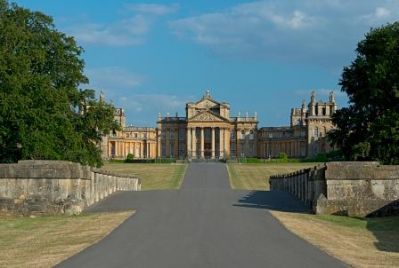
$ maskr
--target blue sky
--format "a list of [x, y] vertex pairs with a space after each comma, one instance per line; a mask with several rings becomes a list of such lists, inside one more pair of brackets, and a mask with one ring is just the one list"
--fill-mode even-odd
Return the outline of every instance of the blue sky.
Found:
[[86, 74], [90, 80], [90, 86], [105, 93], [106, 98], [119, 107], [125, 108], [129, 123], [140, 126], [154, 126], [158, 112], [184, 115], [185, 102], [199, 99], [206, 89], [210, 89], [215, 99], [230, 102], [233, 115], [258, 112], [261, 127], [288, 125], [290, 108], [300, 106], [303, 99], [308, 101], [311, 90], [316, 90], [318, 99], [326, 99], [330, 90], [335, 90], [340, 107], [348, 103], [345, 94], [341, 93], [338, 84], [343, 66], [351, 64], [357, 43], [371, 27], [377, 27], [399, 19], [399, 0], [312, 0], [292, 1], [274, 0], [262, 1], [222, 0], [180, 1], [56, 0], [20, 0], [15, 2], [22, 6], [43, 12], [53, 17], [58, 29], [76, 37], [77, 41], [85, 50]]

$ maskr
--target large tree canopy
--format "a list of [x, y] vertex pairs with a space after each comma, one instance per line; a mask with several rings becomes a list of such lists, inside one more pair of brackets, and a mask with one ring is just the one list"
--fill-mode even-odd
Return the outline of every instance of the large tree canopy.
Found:
[[342, 90], [348, 94], [350, 106], [339, 110], [332, 118], [338, 128], [329, 135], [333, 144], [339, 146], [347, 159], [376, 159], [388, 164], [399, 164], [399, 21], [376, 29], [372, 29], [358, 45], [356, 58], [349, 67], [345, 67], [342, 76], [340, 83]]
[[84, 63], [81, 58], [82, 48], [77, 45], [74, 39], [56, 30], [51, 18], [39, 12], [34, 12], [9, 3], [5, 0], [0, 0], [0, 162], [14, 162], [20, 159], [42, 159], [69, 160], [92, 165], [101, 165], [101, 154], [98, 144], [101, 140], [101, 136], [116, 126], [113, 120], [114, 107], [102, 101], [97, 101], [93, 90], [79, 89], [80, 85], [88, 84], [88, 80], [83, 73]]

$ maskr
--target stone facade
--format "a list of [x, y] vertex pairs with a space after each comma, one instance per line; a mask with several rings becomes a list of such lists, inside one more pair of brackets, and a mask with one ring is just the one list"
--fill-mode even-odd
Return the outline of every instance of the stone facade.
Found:
[[103, 159], [125, 159], [129, 153], [138, 159], [151, 159], [157, 157], [157, 133], [155, 128], [128, 126], [126, 126], [126, 117], [123, 109], [116, 109], [115, 114], [115, 119], [121, 127], [122, 131], [115, 131], [104, 137], [101, 145], [102, 149]]
[[388, 166], [380, 165], [376, 162], [330, 162], [325, 165], [316, 167], [312, 169], [301, 170], [293, 173], [270, 177], [270, 189], [290, 192], [308, 205], [318, 214], [323, 214], [346, 215], [359, 217], [363, 217], [375, 215], [390, 215], [399, 213], [399, 166]]
[[281, 153], [285, 153], [290, 157], [311, 157], [331, 150], [325, 138], [326, 133], [333, 128], [331, 116], [337, 109], [334, 93], [331, 93], [328, 102], [316, 101], [314, 91], [307, 108], [303, 102], [302, 107], [292, 109], [291, 114], [290, 126], [284, 127], [270, 127], [258, 128], [258, 120], [256, 112], [252, 117], [247, 114], [234, 117], [230, 115], [230, 105], [225, 102], [219, 102], [213, 99], [208, 90], [199, 101], [186, 103], [186, 117], [158, 115], [157, 128], [149, 128], [126, 126], [126, 120], [123, 109], [117, 109], [115, 117], [123, 130], [112, 133], [104, 138], [102, 145], [104, 159], [114, 158], [123, 160], [130, 153], [137, 159], [150, 158], [203, 159], [227, 159], [241, 157], [252, 157], [267, 158], [276, 157]]
[[337, 110], [337, 106], [334, 93], [331, 91], [328, 102], [316, 101], [316, 95], [312, 91], [310, 102], [306, 107], [304, 102], [301, 107], [291, 109], [290, 126], [284, 127], [269, 127], [261, 128], [258, 133], [258, 157], [264, 158], [277, 156], [281, 153], [285, 153], [290, 157], [300, 158], [307, 157], [313, 157], [320, 153], [325, 153], [331, 150], [326, 137], [327, 132], [334, 128], [331, 118], [332, 114]]
[[238, 154], [246, 153], [247, 156], [256, 156], [256, 136], [258, 120], [256, 116], [247, 116], [230, 117], [230, 104], [214, 100], [208, 91], [201, 100], [194, 102], [186, 103], [186, 117], [163, 117], [159, 116], [157, 124], [158, 138], [158, 157], [168, 157], [196, 159], [227, 159]]
[[124, 190], [137, 191], [141, 189], [140, 181], [138, 178], [115, 174], [102, 170], [66, 161], [19, 161], [19, 164], [0, 164], [0, 212], [28, 215], [33, 214], [79, 214], [84, 208], [97, 202], [115, 192]]

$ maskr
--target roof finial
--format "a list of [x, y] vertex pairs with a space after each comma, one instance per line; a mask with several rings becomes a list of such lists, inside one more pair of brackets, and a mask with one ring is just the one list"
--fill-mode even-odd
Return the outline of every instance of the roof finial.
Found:
[[333, 103], [337, 102], [336, 101], [336, 96], [334, 91], [331, 91], [329, 94], [329, 101]]
[[211, 98], [210, 90], [209, 89], [205, 91], [205, 96], [204, 97], [209, 99], [210, 98]]
[[314, 103], [315, 101], [316, 93], [314, 89], [311, 93], [311, 102]]

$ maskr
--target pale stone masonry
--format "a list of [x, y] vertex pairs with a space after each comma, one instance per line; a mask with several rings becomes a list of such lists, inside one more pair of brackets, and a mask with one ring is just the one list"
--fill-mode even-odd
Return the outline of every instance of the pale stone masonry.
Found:
[[249, 114], [234, 116], [230, 116], [230, 105], [225, 102], [220, 102], [213, 99], [209, 90], [198, 102], [190, 102], [186, 104], [186, 116], [182, 117], [168, 115], [163, 117], [159, 114], [156, 128], [126, 126], [126, 118], [123, 109], [117, 109], [115, 119], [120, 125], [123, 130], [112, 133], [104, 138], [102, 145], [103, 159], [125, 159], [129, 153], [138, 159], [168, 158], [185, 159], [228, 159], [240, 157], [252, 157], [267, 158], [276, 157], [281, 153], [285, 153], [290, 157], [302, 158], [315, 156], [319, 153], [325, 153], [331, 150], [326, 138], [326, 133], [334, 127], [331, 118], [337, 108], [335, 97], [332, 92], [327, 102], [317, 101], [313, 91], [308, 106], [303, 103], [301, 107], [292, 109], [291, 114], [290, 126], [284, 127], [268, 127], [258, 128], [258, 117], [256, 113], [250, 116]]
[[97, 202], [117, 191], [137, 191], [141, 189], [141, 184], [139, 178], [128, 176], [115, 174], [104, 170], [83, 166], [78, 163], [74, 163], [66, 161], [20, 161], [16, 164], [0, 164], [0, 212], [21, 214], [25, 215], [36, 214], [79, 214], [84, 208]]
[[315, 213], [320, 214], [347, 215], [359, 217], [363, 217], [375, 215], [390, 215], [399, 213], [399, 166], [395, 166], [381, 165], [377, 162], [332, 162], [310, 169], [301, 170], [293, 173], [274, 176], [270, 177], [270, 189], [290, 192], [310, 207]]

